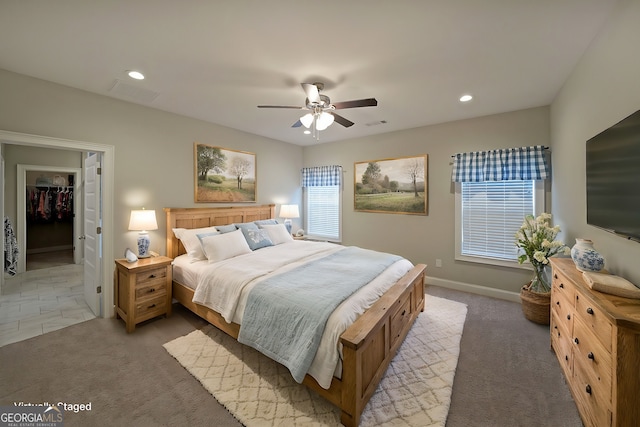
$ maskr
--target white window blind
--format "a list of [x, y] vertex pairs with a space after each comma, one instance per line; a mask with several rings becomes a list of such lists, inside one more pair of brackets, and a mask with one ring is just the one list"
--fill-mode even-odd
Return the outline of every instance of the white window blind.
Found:
[[330, 186], [319, 186], [305, 187], [305, 227], [308, 236], [324, 240], [335, 241], [341, 241], [341, 185], [332, 185]]
[[517, 249], [515, 245], [515, 234], [522, 224], [526, 215], [536, 213], [536, 196], [540, 197], [540, 190], [544, 196], [544, 190], [536, 187], [536, 181], [523, 180], [525, 181], [506, 181], [464, 182], [460, 183], [459, 207], [457, 211], [459, 217], [460, 249], [457, 255], [463, 256], [488, 258], [498, 260], [513, 261], [517, 260]]

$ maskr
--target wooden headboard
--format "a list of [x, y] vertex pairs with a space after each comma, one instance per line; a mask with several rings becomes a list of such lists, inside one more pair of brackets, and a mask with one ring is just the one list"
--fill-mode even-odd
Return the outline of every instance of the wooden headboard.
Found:
[[168, 257], [174, 258], [186, 252], [179, 239], [176, 238], [173, 232], [173, 228], [184, 228], [188, 229], [199, 228], [236, 223], [250, 222], [258, 220], [271, 219], [275, 217], [275, 204], [269, 204], [267, 205], [239, 206], [227, 207], [197, 208], [164, 208], [166, 215], [166, 253]]

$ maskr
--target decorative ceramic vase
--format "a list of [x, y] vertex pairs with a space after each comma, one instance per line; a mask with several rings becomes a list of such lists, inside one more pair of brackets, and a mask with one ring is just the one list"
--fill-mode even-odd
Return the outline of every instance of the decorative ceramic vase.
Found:
[[581, 271], [593, 272], [597, 272], [603, 269], [605, 261], [602, 255], [595, 250], [592, 241], [588, 239], [584, 239], [576, 238], [576, 243], [571, 250], [571, 255], [572, 259], [575, 264], [577, 269]]

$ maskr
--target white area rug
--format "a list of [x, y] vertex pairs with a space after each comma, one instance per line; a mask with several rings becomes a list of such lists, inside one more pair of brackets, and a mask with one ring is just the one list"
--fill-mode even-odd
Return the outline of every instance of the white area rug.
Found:
[[[339, 410], [325, 400], [294, 381], [287, 369], [258, 352], [239, 343], [214, 327], [209, 326], [164, 344], [165, 349], [183, 366], [223, 405], [246, 427], [281, 426], [340, 426]], [[444, 426], [449, 409], [453, 382], [459, 354], [459, 349], [467, 308], [465, 304], [427, 295], [425, 312], [420, 314], [363, 413], [360, 426]]]

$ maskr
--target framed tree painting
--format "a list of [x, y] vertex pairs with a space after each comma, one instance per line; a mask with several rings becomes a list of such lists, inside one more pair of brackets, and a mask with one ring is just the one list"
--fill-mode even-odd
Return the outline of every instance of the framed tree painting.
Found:
[[194, 143], [195, 173], [195, 203], [214, 203], [256, 202], [256, 155], [252, 153], [227, 149], [204, 144]]
[[428, 199], [428, 184], [427, 179], [428, 155], [356, 162], [354, 168], [354, 211], [387, 213], [400, 214], [427, 215]]

